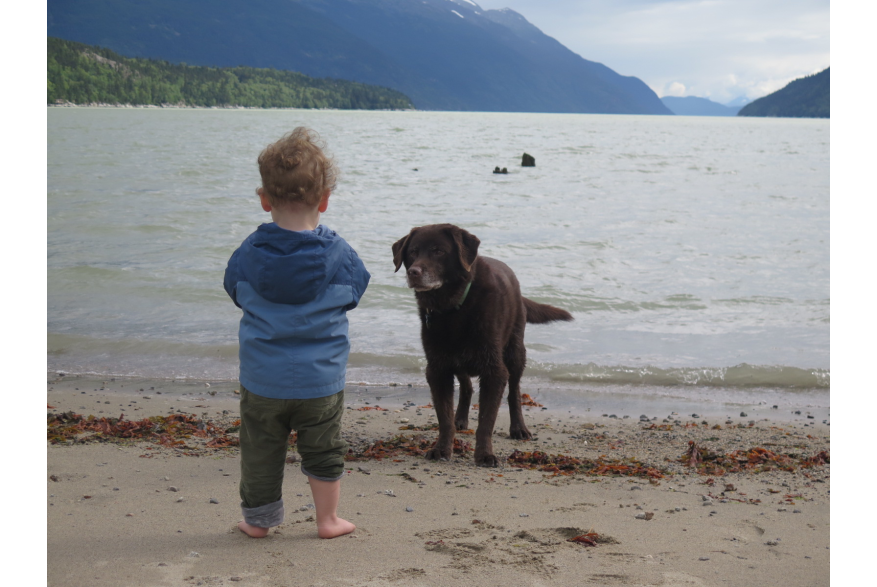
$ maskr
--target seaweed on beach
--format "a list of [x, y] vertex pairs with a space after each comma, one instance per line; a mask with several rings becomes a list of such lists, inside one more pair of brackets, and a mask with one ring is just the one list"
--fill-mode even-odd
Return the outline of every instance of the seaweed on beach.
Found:
[[664, 478], [664, 472], [654, 467], [647, 466], [632, 458], [622, 459], [606, 459], [602, 456], [596, 459], [578, 458], [562, 454], [550, 455], [542, 451], [524, 452], [516, 450], [507, 459], [510, 465], [518, 468], [533, 469], [556, 475], [570, 475], [581, 474], [597, 476], [627, 476], [642, 477], [654, 480]]
[[762, 472], [774, 470], [793, 472], [798, 468], [810, 468], [830, 463], [830, 456], [825, 450], [809, 457], [802, 457], [798, 455], [777, 453], [761, 447], [754, 447], [747, 450], [738, 450], [723, 454], [714, 452], [705, 447], [700, 447], [693, 441], [689, 441], [689, 447], [679, 459], [682, 464], [695, 469], [700, 475], [723, 475], [727, 473], [746, 472]]
[[[398, 435], [388, 440], [381, 440], [369, 445], [364, 449], [357, 451], [351, 448], [345, 458], [346, 461], [379, 460], [405, 455], [414, 456], [424, 456], [429, 449], [434, 445], [434, 440], [426, 438], [420, 435], [414, 436]], [[455, 437], [453, 447], [454, 454], [461, 455], [473, 451], [470, 443]]]
[[543, 405], [535, 401], [529, 394], [523, 393], [521, 396], [521, 406], [539, 407], [543, 407]]
[[71, 443], [143, 441], [155, 443], [167, 447], [186, 447], [186, 439], [204, 439], [208, 448], [225, 448], [238, 446], [239, 438], [226, 435], [230, 429], [208, 420], [202, 420], [190, 415], [182, 414], [175, 414], [167, 416], [155, 416], [139, 420], [125, 420], [124, 414], [117, 418], [97, 417], [93, 415], [85, 416], [71, 412], [47, 415], [47, 440], [53, 444]]
[[430, 423], [432, 424], [418, 425], [409, 424], [399, 427], [399, 430], [424, 431], [431, 431], [438, 430], [439, 426], [438, 423]]

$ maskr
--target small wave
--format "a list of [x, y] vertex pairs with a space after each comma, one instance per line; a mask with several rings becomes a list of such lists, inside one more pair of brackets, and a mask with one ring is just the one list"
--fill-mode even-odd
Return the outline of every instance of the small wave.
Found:
[[[155, 339], [147, 340], [99, 338], [48, 332], [47, 357], [48, 367], [74, 373], [96, 373], [135, 376], [220, 379], [236, 376], [238, 347], [236, 343], [218, 344], [203, 344]], [[612, 385], [641, 385], [657, 387], [769, 388], [794, 390], [809, 389], [830, 390], [830, 371], [825, 369], [743, 364], [727, 367], [669, 367], [555, 363], [534, 361], [528, 363], [525, 375], [530, 379], [537, 379], [561, 385], [607, 384]], [[391, 355], [353, 351], [349, 356], [348, 369], [371, 374], [380, 381], [423, 382], [427, 362], [421, 351], [413, 347]]]
[[830, 389], [830, 371], [822, 369], [807, 369], [785, 366], [765, 366], [742, 364], [729, 367], [691, 367], [673, 368], [613, 366], [604, 366], [590, 363], [583, 365], [568, 365], [536, 364], [528, 366], [527, 372], [529, 376], [538, 375], [557, 382], [576, 383], [638, 384], [665, 386], [689, 385], [721, 387], [767, 387], [801, 389]]

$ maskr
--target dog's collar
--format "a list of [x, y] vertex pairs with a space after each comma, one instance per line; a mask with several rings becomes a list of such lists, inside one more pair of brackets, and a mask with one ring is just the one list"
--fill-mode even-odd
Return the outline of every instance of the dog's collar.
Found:
[[459, 311], [459, 309], [465, 301], [470, 291], [472, 284], [471, 280], [467, 284], [459, 303], [456, 304], [454, 309]]
[[425, 323], [428, 329], [430, 325], [432, 315], [439, 315], [452, 312], [453, 311], [459, 310], [467, 298], [473, 282], [469, 281], [466, 286], [460, 300], [452, 309], [446, 310], [440, 310], [430, 311], [428, 308], [425, 313]]

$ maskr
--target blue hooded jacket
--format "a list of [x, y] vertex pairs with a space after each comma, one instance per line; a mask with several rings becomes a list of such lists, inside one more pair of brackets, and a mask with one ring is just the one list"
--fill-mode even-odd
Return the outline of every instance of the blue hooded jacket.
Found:
[[260, 225], [231, 256], [225, 273], [224, 287], [235, 304], [243, 310], [239, 332], [240, 381], [249, 391], [264, 397], [286, 399], [304, 399], [328, 396], [343, 390], [350, 347], [346, 312], [356, 307], [368, 284], [370, 275], [356, 253], [344, 239], [322, 224], [313, 231], [290, 231], [269, 223]]

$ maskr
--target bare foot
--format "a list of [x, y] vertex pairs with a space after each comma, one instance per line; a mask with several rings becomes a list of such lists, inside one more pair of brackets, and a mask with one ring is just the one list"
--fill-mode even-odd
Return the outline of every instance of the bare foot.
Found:
[[320, 538], [329, 539], [348, 534], [354, 531], [356, 527], [354, 524], [342, 518], [336, 517], [334, 521], [318, 524], [318, 534]]
[[257, 527], [249, 524], [244, 521], [242, 521], [238, 524], [238, 528], [243, 532], [249, 536], [253, 538], [264, 538], [268, 533], [269, 529], [267, 528]]

